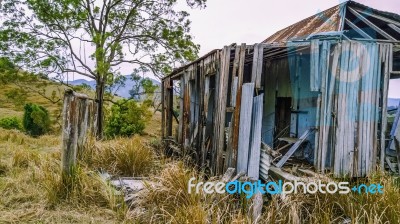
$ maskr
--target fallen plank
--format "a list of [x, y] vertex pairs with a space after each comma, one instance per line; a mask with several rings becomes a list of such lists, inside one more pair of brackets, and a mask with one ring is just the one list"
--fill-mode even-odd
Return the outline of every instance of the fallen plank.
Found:
[[299, 141], [296, 142], [283, 157], [276, 165], [276, 167], [281, 168], [289, 158], [289, 157], [293, 155], [294, 153], [305, 140], [307, 139], [308, 135], [315, 131], [315, 128], [311, 128], [304, 132], [303, 134], [300, 138]]
[[286, 172], [279, 168], [272, 166], [271, 166], [269, 170], [269, 174], [272, 178], [276, 180], [289, 181], [293, 182], [294, 181], [301, 181], [304, 179], [299, 177], [298, 177]]
[[229, 167], [224, 174], [221, 179], [221, 181], [227, 183], [225, 182], [229, 182], [229, 179], [230, 181], [235, 172], [235, 168]]

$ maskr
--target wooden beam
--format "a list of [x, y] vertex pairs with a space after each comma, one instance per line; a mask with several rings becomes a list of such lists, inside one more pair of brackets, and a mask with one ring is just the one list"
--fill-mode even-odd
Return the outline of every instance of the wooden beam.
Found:
[[347, 8], [359, 19], [365, 23], [377, 32], [383, 36], [390, 40], [392, 40], [396, 41], [397, 40], [384, 31], [377, 26], [362, 15], [360, 14], [355, 10], [350, 7]]
[[241, 104], [242, 88], [244, 69], [246, 50], [246, 44], [241, 44], [240, 49], [239, 55], [238, 76], [237, 87], [236, 94], [235, 109], [233, 116], [233, 123], [232, 128], [233, 126], [232, 135], [232, 146], [231, 144], [232, 150], [232, 166], [236, 166], [237, 162], [238, 149], [239, 129], [240, 114], [241, 108]]
[[400, 34], [400, 28], [393, 24], [388, 24], [388, 26]]
[[399, 79], [400, 77], [400, 71], [392, 71], [390, 75], [390, 79]]
[[396, 24], [394, 25], [400, 26], [400, 22], [398, 22], [394, 20], [392, 20], [388, 18], [377, 15], [368, 10], [364, 10], [356, 9], [355, 10], [362, 14], [367, 15], [365, 16], [370, 16], [383, 21], [389, 23]]
[[358, 33], [365, 38], [370, 39], [374, 39], [366, 33], [360, 28], [353, 23], [349, 20], [346, 18], [345, 20], [348, 25]]
[[161, 101], [162, 105], [161, 106], [162, 110], [161, 108], [162, 115], [161, 128], [161, 133], [162, 131], [161, 136], [163, 140], [165, 137], [165, 96], [164, 98], [165, 92], [165, 80], [162, 80], [161, 87]]

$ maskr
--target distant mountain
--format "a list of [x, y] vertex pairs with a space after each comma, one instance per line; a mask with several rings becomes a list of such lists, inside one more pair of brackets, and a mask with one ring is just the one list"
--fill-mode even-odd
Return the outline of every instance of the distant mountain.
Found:
[[395, 108], [399, 106], [400, 99], [390, 98], [388, 98], [388, 107], [395, 107]]
[[[135, 84], [135, 81], [131, 80], [131, 76], [129, 75], [127, 76], [126, 77], [125, 86], [120, 86], [118, 90], [115, 90], [119, 87], [115, 87], [112, 92], [114, 93], [114, 92], [119, 96], [126, 98], [129, 98], [130, 96], [129, 92]], [[74, 85], [80, 85], [84, 83], [88, 85], [94, 90], [96, 85], [96, 83], [94, 80], [76, 79], [78, 80], [70, 81], [69, 84]], [[158, 81], [150, 78], [154, 84], [159, 86], [162, 84]]]

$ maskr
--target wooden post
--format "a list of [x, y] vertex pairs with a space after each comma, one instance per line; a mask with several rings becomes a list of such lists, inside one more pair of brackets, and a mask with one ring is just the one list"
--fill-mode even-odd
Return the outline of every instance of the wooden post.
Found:
[[88, 113], [88, 99], [86, 95], [75, 93], [71, 90], [67, 90], [64, 96], [63, 117], [62, 140], [62, 173], [67, 175], [71, 174], [72, 169], [76, 164], [77, 153], [78, 149], [78, 145], [81, 146], [85, 143], [86, 138]]

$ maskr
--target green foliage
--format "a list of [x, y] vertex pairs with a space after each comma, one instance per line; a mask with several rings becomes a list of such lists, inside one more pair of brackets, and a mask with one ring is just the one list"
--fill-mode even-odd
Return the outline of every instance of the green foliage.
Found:
[[13, 129], [22, 130], [22, 125], [20, 119], [19, 119], [16, 117], [8, 117], [0, 119], [0, 127], [6, 129]]
[[22, 108], [25, 104], [28, 96], [28, 92], [27, 91], [23, 89], [19, 89], [13, 88], [13, 89], [6, 91], [5, 95], [7, 99], [13, 103], [17, 108]]
[[151, 113], [149, 112], [148, 105], [144, 104], [140, 105], [134, 101], [130, 100], [120, 100], [111, 107], [111, 114], [107, 122], [105, 132], [108, 137], [123, 136], [131, 136], [135, 134], [142, 134], [146, 124], [146, 120], [150, 119]]
[[[3, 21], [0, 25], [0, 54], [12, 59], [12, 63], [29, 68], [30, 72], [47, 74], [56, 73], [75, 72], [108, 84], [108, 80], [115, 80], [121, 63], [126, 63], [134, 65], [136, 71], [151, 71], [160, 76], [173, 70], [171, 65], [176, 62], [183, 62], [195, 59], [199, 50], [199, 46], [193, 43], [193, 37], [189, 34], [190, 26], [189, 13], [185, 11], [179, 11], [176, 6], [178, 2], [174, 0], [150, 0], [134, 1], [130, 0], [110, 1], [94, 1], [84, 2], [76, 0], [30, 0], [26, 1], [2, 0], [0, 11]], [[86, 61], [82, 55], [71, 47], [76, 44], [75, 40], [95, 46], [86, 56], [95, 61], [94, 65]], [[187, 5], [192, 8], [204, 8], [206, 0], [186, 0]], [[83, 67], [85, 71], [75, 69], [76, 67]], [[124, 54], [125, 50], [131, 54]]]
[[82, 83], [82, 84], [74, 86], [73, 87], [74, 91], [90, 90], [92, 90], [92, 87], [89, 85], [85, 83]]
[[14, 70], [15, 69], [15, 65], [13, 64], [9, 58], [4, 57], [0, 57], [0, 73], [11, 70]]
[[141, 94], [142, 95], [146, 95], [148, 97], [146, 98], [151, 98], [155, 92], [155, 91], [158, 87], [158, 85], [154, 84], [152, 80], [149, 78], [144, 78], [138, 75], [134, 74], [133, 74], [131, 79], [136, 83], [132, 86], [132, 88], [129, 92], [131, 98], [134, 99], [140, 99]]
[[43, 107], [39, 105], [29, 103], [25, 105], [24, 110], [23, 124], [24, 128], [29, 135], [34, 136], [39, 136], [47, 133], [50, 129], [50, 118], [49, 113], [46, 108]]

